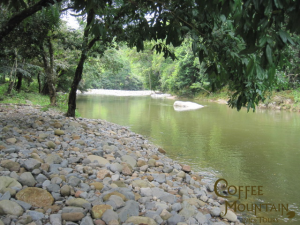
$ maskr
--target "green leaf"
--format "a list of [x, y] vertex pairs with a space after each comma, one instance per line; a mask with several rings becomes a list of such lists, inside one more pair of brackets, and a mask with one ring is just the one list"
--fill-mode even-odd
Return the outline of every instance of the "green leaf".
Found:
[[275, 6], [280, 9], [284, 8], [283, 7], [283, 6], [280, 0], [274, 0]]
[[257, 76], [259, 79], [263, 79], [264, 77], [264, 72], [260, 66], [260, 65], [257, 64], [256, 66], [256, 70]]
[[254, 60], [252, 59], [251, 59], [248, 64], [246, 69], [246, 73], [250, 78], [252, 76], [255, 68], [254, 64]]
[[266, 47], [266, 55], [267, 59], [270, 64], [273, 64], [272, 55], [272, 50], [270, 46], [268, 44]]
[[225, 15], [221, 15], [220, 18], [223, 23], [227, 20], [226, 19]]
[[280, 37], [284, 43], [286, 43], [288, 38], [288, 35], [285, 31], [281, 30], [278, 32]]

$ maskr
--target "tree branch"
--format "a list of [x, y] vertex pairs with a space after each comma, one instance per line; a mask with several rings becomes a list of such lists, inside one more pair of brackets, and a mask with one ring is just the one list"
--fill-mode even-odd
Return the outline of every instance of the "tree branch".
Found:
[[8, 20], [8, 22], [3, 25], [0, 34], [0, 41], [11, 32], [14, 28], [20, 24], [23, 20], [32, 15], [43, 8], [49, 6], [49, 4], [53, 4], [63, 1], [61, 0], [55, 0], [57, 1], [51, 0], [40, 0], [40, 1], [30, 7], [25, 9]]

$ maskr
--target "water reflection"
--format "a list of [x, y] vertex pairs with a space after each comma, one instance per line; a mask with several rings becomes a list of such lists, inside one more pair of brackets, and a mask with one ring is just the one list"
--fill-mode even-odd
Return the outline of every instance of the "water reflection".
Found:
[[[214, 103], [201, 102], [197, 103], [208, 106], [199, 110], [178, 112], [174, 111], [173, 106], [174, 100], [162, 99], [153, 99], [146, 97], [83, 96], [78, 97], [78, 110], [83, 117], [104, 119], [124, 126], [128, 126], [135, 132], [147, 136], [156, 144], [161, 146], [168, 152], [168, 156], [183, 163], [188, 163], [197, 171], [205, 169], [212, 170], [236, 186], [263, 186], [264, 194], [260, 199], [250, 199], [249, 201], [262, 201], [276, 204], [286, 203], [298, 208], [300, 196], [298, 191], [300, 183], [298, 175], [300, 154], [299, 148], [300, 144], [300, 118], [298, 113], [261, 110], [254, 113], [243, 110], [238, 112], [225, 106]], [[299, 224], [294, 221], [289, 221], [289, 224]], [[299, 219], [299, 214], [294, 220]]]

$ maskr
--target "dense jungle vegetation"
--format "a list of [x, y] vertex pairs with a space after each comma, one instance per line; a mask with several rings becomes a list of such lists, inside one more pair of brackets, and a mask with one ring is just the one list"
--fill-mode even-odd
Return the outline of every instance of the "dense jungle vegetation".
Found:
[[[34, 93], [39, 93], [49, 98], [51, 106], [60, 105], [66, 107], [68, 116], [74, 116], [76, 107], [76, 91], [94, 88], [130, 90], [149, 89], [187, 97], [203, 95], [209, 96], [221, 92], [226, 99], [229, 95], [229, 105], [238, 109], [242, 107], [253, 108], [260, 102], [266, 100], [270, 94], [281, 91], [296, 104], [300, 101], [299, 66], [300, 52], [299, 41], [300, 4], [295, 0], [233, 0], [151, 1], [124, 1], [40, 0], [5, 0], [0, 2], [0, 100], [21, 102], [33, 96], [41, 102], [45, 102], [45, 98]], [[77, 18], [81, 25], [78, 29], [70, 28], [62, 18], [66, 14], [71, 14]], [[67, 97], [57, 92], [69, 93]]]

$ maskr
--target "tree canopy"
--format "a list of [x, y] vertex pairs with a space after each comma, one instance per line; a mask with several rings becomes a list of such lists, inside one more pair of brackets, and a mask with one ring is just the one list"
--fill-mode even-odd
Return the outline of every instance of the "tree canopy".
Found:
[[300, 5], [297, 0], [191, 0], [187, 1], [179, 0], [172, 1], [136, 0], [98, 1], [72, 0], [66, 1], [60, 0], [54, 1], [50, 0], [28, 1], [24, 0], [12, 1], [1, 1], [0, 8], [3, 13], [1, 17], [0, 38], [1, 42], [11, 39], [15, 30], [25, 31], [28, 27], [28, 21], [38, 12], [42, 12], [38, 15], [42, 17], [50, 13], [53, 15], [49, 21], [52, 25], [59, 14], [68, 10], [83, 17], [86, 24], [82, 36], [80, 48], [81, 52], [70, 92], [68, 116], [74, 116], [76, 107], [76, 91], [81, 80], [85, 61], [96, 50], [101, 56], [110, 47], [113, 41], [126, 43], [130, 47], [136, 47], [137, 51], [144, 51], [146, 41], [153, 41], [153, 49], [158, 53], [163, 53], [164, 57], [176, 58], [174, 48], [182, 45], [185, 39], [189, 38], [193, 55], [189, 54], [179, 69], [191, 75], [191, 81], [183, 85], [200, 82], [198, 78], [193, 76], [194, 56], [198, 58], [199, 64], [203, 66], [212, 91], [226, 85], [233, 94], [230, 96], [229, 105], [238, 109], [242, 107], [254, 108], [259, 101], [264, 99], [266, 93], [276, 86], [277, 82], [276, 69], [283, 68], [287, 61], [285, 52], [287, 46], [294, 44], [293, 37], [299, 35]]

